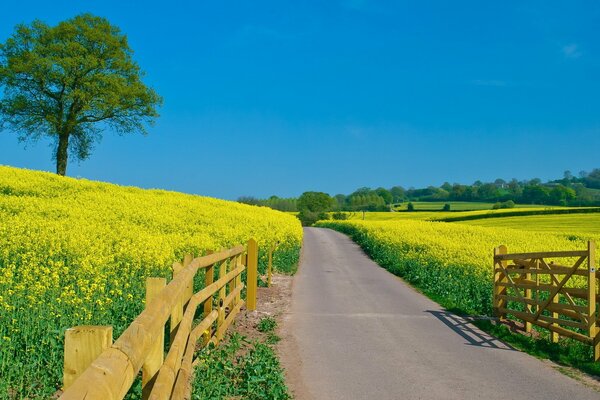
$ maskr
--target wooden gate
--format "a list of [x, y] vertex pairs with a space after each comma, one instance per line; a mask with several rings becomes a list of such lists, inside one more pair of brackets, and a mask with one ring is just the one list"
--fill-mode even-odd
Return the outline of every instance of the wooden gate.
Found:
[[531, 331], [532, 324], [551, 330], [553, 342], [557, 342], [560, 335], [594, 346], [594, 360], [600, 361], [600, 322], [598, 308], [600, 300], [595, 263], [595, 246], [593, 242], [588, 242], [588, 250], [572, 251], [508, 254], [507, 247], [503, 245], [494, 249], [494, 291], [493, 306], [495, 315], [503, 319], [509, 314], [524, 321], [526, 331]]

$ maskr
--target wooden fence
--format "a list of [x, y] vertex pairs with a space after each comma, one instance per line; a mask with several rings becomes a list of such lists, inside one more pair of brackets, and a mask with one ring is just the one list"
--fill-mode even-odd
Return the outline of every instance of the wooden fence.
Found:
[[[247, 269], [246, 306], [248, 310], [256, 310], [258, 247], [256, 241], [251, 239], [246, 246], [238, 246], [202, 257], [185, 256], [183, 263], [175, 263], [173, 267], [173, 279], [167, 286], [165, 278], [148, 278], [146, 286], [146, 308], [131, 324], [113, 344], [111, 327], [81, 326], [66, 330], [65, 339], [64, 391], [61, 399], [111, 400], [121, 399], [127, 394], [140, 370], [142, 371], [142, 394], [144, 399], [178, 399], [189, 398], [194, 355], [198, 348], [211, 342], [217, 345], [245, 302], [240, 298], [244, 286], [241, 275]], [[193, 287], [194, 278], [200, 269], [205, 270], [205, 286], [194, 294]], [[165, 359], [164, 355], [166, 325], [168, 321], [169, 347]], [[203, 305], [202, 320], [196, 324], [195, 320], [199, 305]], [[218, 277], [215, 277], [215, 270], [218, 266]]]
[[587, 250], [554, 252], [508, 254], [507, 246], [500, 246], [494, 249], [494, 289], [493, 306], [495, 315], [503, 319], [508, 314], [524, 321], [526, 331], [530, 332], [533, 324], [551, 330], [552, 341], [557, 342], [560, 335], [594, 346], [594, 360], [600, 361], [600, 322], [598, 308], [600, 300], [597, 280], [600, 276], [596, 273], [595, 258], [595, 244], [589, 241]]

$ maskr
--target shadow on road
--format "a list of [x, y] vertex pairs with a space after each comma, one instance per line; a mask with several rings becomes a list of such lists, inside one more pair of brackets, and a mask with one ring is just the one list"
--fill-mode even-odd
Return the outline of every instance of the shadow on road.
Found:
[[442, 322], [447, 326], [466, 340], [468, 345], [505, 350], [515, 350], [514, 348], [494, 337], [482, 331], [470, 324], [470, 321], [466, 318], [457, 315], [447, 311], [439, 311], [427, 310], [426, 312], [431, 314]]

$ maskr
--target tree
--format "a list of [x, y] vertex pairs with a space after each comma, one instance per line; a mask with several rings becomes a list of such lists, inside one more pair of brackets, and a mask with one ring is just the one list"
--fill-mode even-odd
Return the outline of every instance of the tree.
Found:
[[258, 205], [260, 204], [260, 200], [254, 197], [250, 196], [240, 196], [239, 198], [238, 196], [237, 202], [245, 204], [254, 205]]
[[325, 219], [328, 217], [327, 212], [332, 210], [337, 206], [337, 201], [326, 193], [320, 192], [305, 192], [297, 199], [297, 208], [299, 211], [298, 217], [301, 221], [303, 225], [311, 225], [321, 219]]
[[393, 202], [396, 203], [400, 202], [404, 199], [405, 195], [405, 189], [399, 186], [395, 186], [390, 189], [390, 193], [392, 194], [393, 198]]
[[576, 198], [576, 193], [574, 189], [566, 187], [562, 185], [557, 185], [551, 189], [549, 195], [551, 204], [566, 206], [568, 202]]
[[343, 210], [346, 202], [346, 196], [343, 194], [338, 194], [334, 196], [334, 197], [338, 204], [337, 205], [338, 210]]
[[88, 158], [95, 143], [100, 139], [102, 130], [108, 127], [121, 134], [138, 131], [145, 135], [145, 124], [153, 122], [158, 115], [156, 108], [163, 102], [159, 95], [141, 81], [143, 74], [136, 62], [131, 58], [133, 53], [124, 34], [105, 19], [88, 14], [83, 14], [51, 27], [40, 21], [35, 21], [30, 25], [18, 25], [13, 34], [4, 44], [0, 44], [0, 84], [3, 88], [3, 96], [0, 100], [0, 124], [5, 124], [9, 129], [18, 133], [21, 141], [36, 140], [45, 135], [50, 136], [55, 142], [56, 173], [65, 176], [69, 153], [81, 160]]
[[379, 196], [384, 200], [384, 204], [391, 204], [393, 200], [393, 196], [391, 192], [384, 188], [380, 187], [375, 190], [375, 193]]
[[522, 198], [525, 203], [534, 204], [547, 204], [549, 197], [549, 190], [543, 186], [537, 185], [527, 185], [523, 191]]
[[506, 182], [505, 180], [501, 178], [497, 178], [494, 182], [495, 185], [500, 188], [504, 188], [506, 186]]
[[452, 186], [449, 182], [445, 182], [439, 187], [442, 189], [446, 191], [447, 192], [451, 192], [452, 190]]

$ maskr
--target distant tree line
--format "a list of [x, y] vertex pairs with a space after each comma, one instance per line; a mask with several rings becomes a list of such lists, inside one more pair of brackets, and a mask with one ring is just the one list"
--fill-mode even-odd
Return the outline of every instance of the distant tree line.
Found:
[[267, 199], [260, 199], [250, 196], [243, 196], [238, 198], [237, 202], [253, 205], [264, 206], [272, 208], [280, 211], [289, 212], [297, 212], [297, 198], [281, 198], [276, 196], [272, 196]]
[[[446, 182], [439, 187], [431, 186], [424, 188], [410, 188], [406, 189], [401, 186], [395, 186], [388, 189], [381, 187], [374, 189], [362, 187], [347, 195], [339, 194], [332, 197], [320, 192], [305, 192], [309, 199], [319, 197], [319, 207], [306, 207], [306, 199], [298, 198], [281, 198], [274, 196], [267, 199], [258, 199], [251, 197], [241, 197], [237, 200], [243, 203], [266, 206], [282, 211], [314, 213], [336, 211], [387, 211], [400, 203], [417, 201], [426, 202], [462, 201], [471, 202], [486, 202], [495, 203], [500, 207], [510, 207], [515, 204], [527, 204], [571, 206], [600, 206], [600, 168], [590, 172], [582, 171], [576, 176], [569, 171], [565, 171], [562, 178], [545, 182], [537, 178], [526, 180], [513, 179], [509, 181], [499, 178], [492, 182], [475, 181], [472, 185]], [[325, 201], [323, 195], [330, 199]], [[318, 208], [326, 205], [326, 209]], [[319, 193], [318, 197], [313, 193]]]

